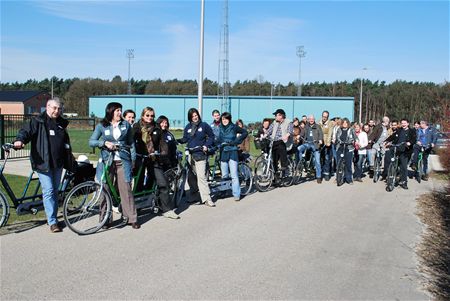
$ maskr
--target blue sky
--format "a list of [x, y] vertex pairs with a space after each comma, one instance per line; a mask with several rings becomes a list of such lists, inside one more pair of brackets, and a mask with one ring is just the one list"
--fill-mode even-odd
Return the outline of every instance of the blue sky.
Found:
[[[395, 80], [444, 82], [449, 80], [449, 1], [229, 1], [230, 59], [230, 81], [254, 79], [261, 75], [265, 80], [284, 84], [298, 81], [298, 60], [295, 47], [303, 44], [307, 53], [302, 62], [302, 82], [352, 80], [360, 77], [391, 82]], [[128, 71], [127, 48], [135, 48], [135, 58], [131, 64], [131, 74], [136, 79], [198, 79], [200, 20], [200, 1], [1, 1], [1, 81], [6, 82], [50, 78], [95, 77], [110, 79], [118, 74], [126, 80]], [[206, 0], [205, 13], [205, 77], [217, 81], [222, 8], [223, 2]]]

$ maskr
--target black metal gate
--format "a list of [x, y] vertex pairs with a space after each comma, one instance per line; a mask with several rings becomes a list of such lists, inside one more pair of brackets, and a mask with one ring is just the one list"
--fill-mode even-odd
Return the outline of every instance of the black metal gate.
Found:
[[[37, 116], [35, 115], [5, 114], [0, 114], [0, 145], [7, 143], [12, 143], [15, 139], [16, 136], [19, 131], [31, 118]], [[95, 118], [67, 118], [70, 122], [68, 127], [80, 129], [84, 129], [89, 131], [94, 130], [96, 121]], [[27, 144], [24, 149], [14, 151], [10, 153], [10, 158], [24, 158], [29, 157], [30, 151], [30, 144]], [[4, 159], [4, 152], [1, 148], [1, 159]]]

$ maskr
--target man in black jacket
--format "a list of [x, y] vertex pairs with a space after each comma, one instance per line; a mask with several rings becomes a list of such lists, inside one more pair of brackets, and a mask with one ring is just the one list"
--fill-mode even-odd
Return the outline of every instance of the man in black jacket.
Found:
[[61, 104], [58, 98], [48, 100], [46, 107], [46, 111], [39, 115], [30, 119], [30, 121], [20, 130], [15, 139], [14, 146], [17, 149], [23, 148], [25, 144], [31, 142], [31, 153], [30, 157], [32, 168], [38, 175], [41, 184], [43, 197], [43, 203], [51, 233], [62, 232], [57, 220], [58, 202], [58, 191], [63, 169], [68, 162], [65, 158], [67, 154], [71, 155], [70, 141], [66, 129], [68, 121], [61, 117]]
[[[386, 143], [401, 144], [397, 148], [397, 153], [399, 157], [400, 169], [400, 180], [399, 185], [404, 189], [408, 189], [407, 184], [407, 165], [412, 153], [413, 147], [415, 143], [416, 139], [416, 130], [409, 127], [409, 123], [408, 119], [404, 118], [401, 121], [401, 128], [395, 132], [385, 140]], [[394, 148], [392, 147], [385, 154], [384, 168], [382, 177], [385, 179], [387, 175], [388, 168], [391, 163], [391, 159], [394, 155]]]

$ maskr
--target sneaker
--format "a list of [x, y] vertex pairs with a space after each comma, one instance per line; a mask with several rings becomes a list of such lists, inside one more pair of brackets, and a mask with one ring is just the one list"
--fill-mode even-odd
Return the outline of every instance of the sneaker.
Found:
[[404, 184], [400, 184], [399, 186], [404, 189], [407, 190], [408, 190], [408, 187], [406, 183], [402, 183]]
[[50, 231], [53, 233], [62, 232], [61, 228], [56, 224], [52, 224], [50, 227]]
[[211, 200], [209, 200], [203, 203], [204, 204], [209, 207], [215, 207], [216, 206], [214, 202]]
[[176, 214], [173, 210], [169, 210], [169, 211], [162, 213], [163, 216], [167, 218], [174, 219], [178, 219], [180, 218], [178, 214]]
[[417, 168], [416, 164], [411, 164], [410, 166], [413, 171], [416, 171], [417, 169]]
[[363, 182], [361, 178], [355, 178], [354, 181], [359, 182]]
[[428, 181], [429, 180], [429, 176], [427, 175], [422, 175], [421, 179], [424, 181]]
[[352, 185], [354, 185], [354, 182], [352, 181], [348, 182], [347, 183], [347, 184]]
[[330, 176], [326, 176], [324, 177], [325, 181], [329, 181], [330, 180]]
[[318, 178], [317, 181], [318, 184], [321, 184], [322, 183], [322, 179], [320, 178]]
[[240, 201], [240, 197], [234, 197], [234, 201], [239, 202]]

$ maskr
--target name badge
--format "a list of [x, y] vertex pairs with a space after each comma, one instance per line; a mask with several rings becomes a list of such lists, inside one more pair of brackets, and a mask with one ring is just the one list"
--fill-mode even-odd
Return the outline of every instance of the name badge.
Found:
[[155, 131], [154, 130], [153, 135], [156, 135], [158, 133]]
[[55, 131], [53, 130], [49, 130], [49, 134], [52, 136], [55, 136]]
[[110, 135], [110, 130], [108, 129], [109, 130], [105, 130], [105, 135]]
[[126, 127], [121, 127], [121, 129], [122, 131], [126, 130]]
[[313, 134], [311, 130], [309, 136], [312, 137], [313, 137]]
[[201, 132], [202, 132], [202, 128], [199, 128], [198, 131]]
[[188, 131], [186, 132], [191, 133], [192, 129], [188, 129]]
[[168, 135], [167, 140], [171, 141], [173, 139], [171, 138], [173, 137], [169, 136]]

